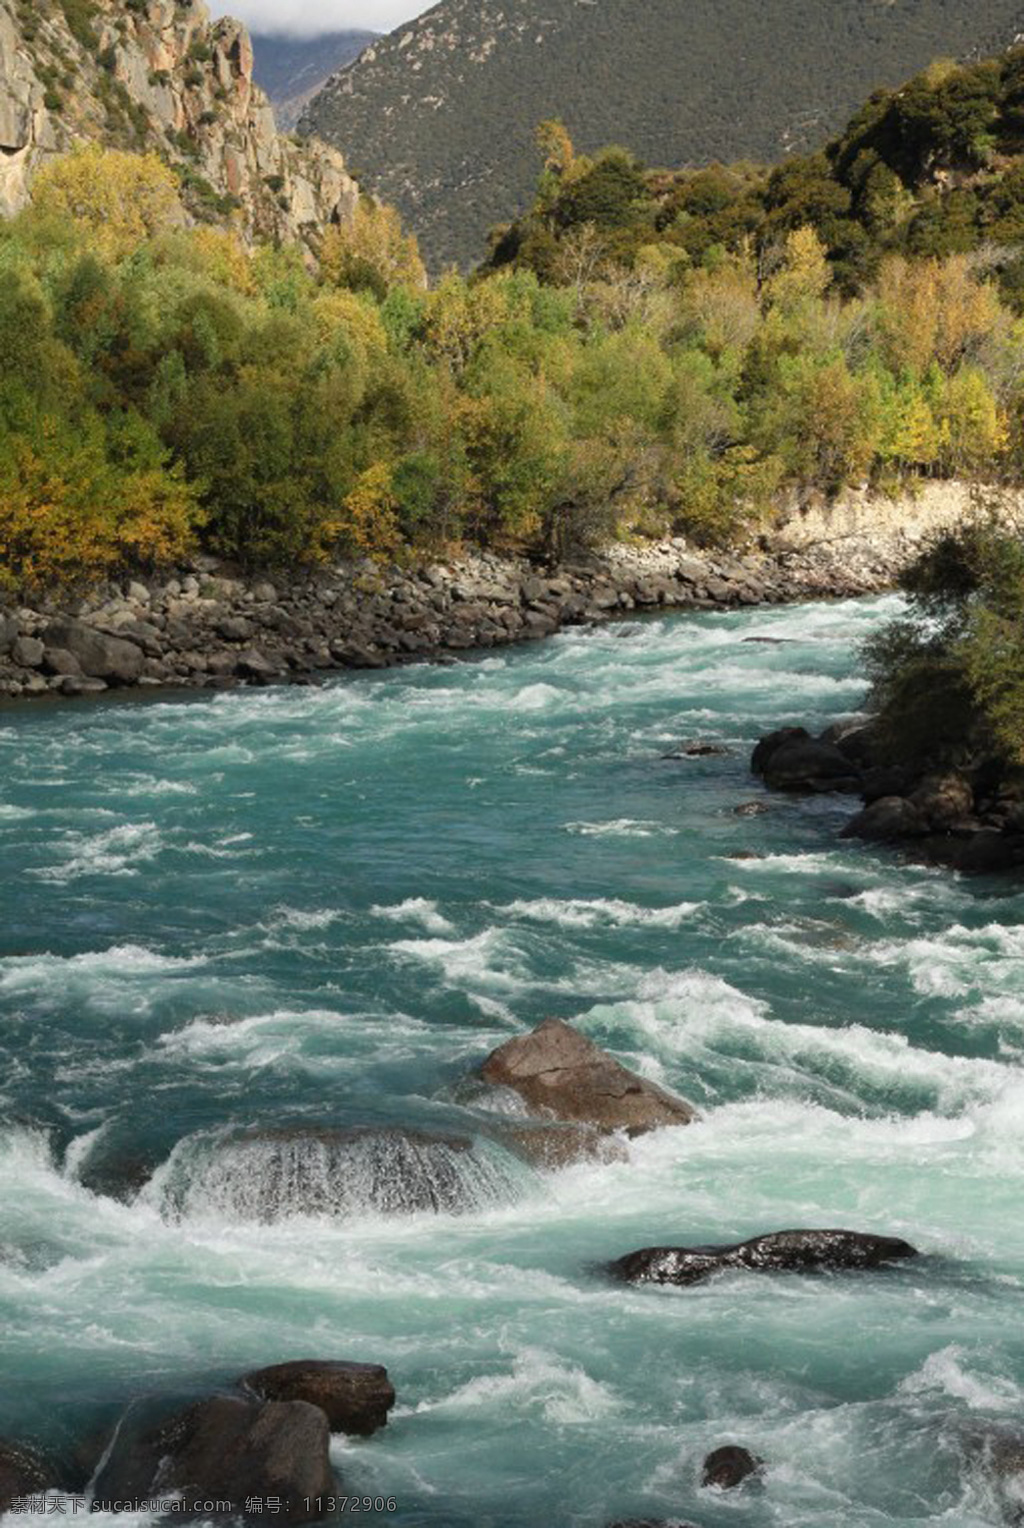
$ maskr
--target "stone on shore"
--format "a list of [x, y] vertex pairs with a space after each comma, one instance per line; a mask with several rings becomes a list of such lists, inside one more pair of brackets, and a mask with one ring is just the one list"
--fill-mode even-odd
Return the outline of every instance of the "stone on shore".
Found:
[[608, 1265], [612, 1276], [625, 1282], [667, 1284], [683, 1287], [703, 1282], [714, 1274], [735, 1270], [758, 1272], [829, 1272], [880, 1268], [917, 1255], [916, 1249], [902, 1239], [837, 1229], [780, 1231], [729, 1246], [652, 1246], [628, 1254]]
[[515, 1037], [496, 1049], [484, 1063], [481, 1072], [484, 1082], [514, 1089], [532, 1111], [561, 1120], [588, 1123], [604, 1133], [623, 1129], [630, 1137], [665, 1126], [688, 1125], [699, 1116], [694, 1106], [625, 1068], [607, 1052], [565, 1022], [549, 1018], [526, 1035]]
[[74, 619], [56, 621], [46, 628], [43, 637], [46, 647], [64, 651], [76, 659], [82, 673], [87, 677], [101, 679], [113, 684], [128, 685], [135, 683], [142, 673], [144, 656], [141, 648], [133, 642], [98, 631], [82, 622]]
[[240, 1383], [264, 1400], [284, 1402], [303, 1401], [318, 1407], [326, 1415], [331, 1432], [368, 1437], [387, 1424], [388, 1413], [395, 1403], [395, 1390], [384, 1367], [379, 1365], [344, 1361], [299, 1360], [274, 1365], [248, 1373]]

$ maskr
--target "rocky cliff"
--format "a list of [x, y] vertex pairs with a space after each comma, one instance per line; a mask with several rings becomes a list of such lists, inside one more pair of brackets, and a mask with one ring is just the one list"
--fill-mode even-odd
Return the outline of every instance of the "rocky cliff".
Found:
[[253, 81], [253, 52], [247, 31], [234, 20], [213, 22], [203, 0], [0, 0], [0, 214], [11, 215], [27, 202], [34, 172], [49, 158], [84, 140], [97, 140], [117, 148], [158, 152], [178, 173], [186, 206], [197, 220], [233, 223], [248, 237], [312, 240], [324, 226], [350, 216], [360, 194], [339, 153], [313, 138], [300, 145], [278, 133], [270, 103]]

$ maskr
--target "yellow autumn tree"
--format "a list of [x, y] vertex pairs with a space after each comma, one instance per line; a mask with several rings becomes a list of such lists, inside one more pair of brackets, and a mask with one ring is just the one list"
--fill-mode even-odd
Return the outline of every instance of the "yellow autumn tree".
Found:
[[31, 204], [40, 216], [72, 220], [110, 259], [119, 260], [156, 232], [184, 224], [185, 218], [174, 174], [155, 154], [132, 154], [89, 143], [43, 167], [34, 181]]
[[825, 247], [816, 231], [812, 227], [806, 226], [795, 230], [787, 235], [780, 266], [765, 284], [764, 294], [769, 304], [785, 313], [790, 313], [823, 297], [831, 281], [831, 272]]
[[336, 524], [337, 534], [347, 542], [351, 550], [376, 558], [387, 558], [396, 554], [401, 542], [397, 513], [398, 507], [390, 464], [378, 462], [362, 473], [345, 499]]
[[325, 236], [320, 253], [321, 277], [327, 284], [337, 286], [369, 286], [381, 295], [395, 286], [426, 287], [426, 275], [415, 236], [404, 231], [397, 210], [365, 197], [360, 200], [349, 222], [331, 228]]

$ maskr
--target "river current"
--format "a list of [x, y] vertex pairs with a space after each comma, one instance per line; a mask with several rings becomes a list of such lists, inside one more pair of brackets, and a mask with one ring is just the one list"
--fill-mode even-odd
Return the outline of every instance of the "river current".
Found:
[[[101, 1432], [130, 1397], [207, 1389], [254, 1366], [301, 1356], [385, 1362], [399, 1394], [389, 1427], [369, 1440], [332, 1440], [348, 1491], [395, 1498], [395, 1528], [600, 1528], [617, 1517], [679, 1518], [706, 1528], [979, 1528], [1005, 1521], [968, 1440], [991, 1424], [1023, 1427], [1024, 897], [998, 882], [968, 882], [836, 839], [849, 800], [765, 798], [747, 770], [757, 735], [792, 720], [822, 726], [862, 705], [855, 645], [895, 604], [881, 600], [659, 619], [564, 633], [542, 644], [460, 663], [340, 678], [320, 688], [252, 690], [202, 698], [10, 709], [0, 718], [0, 1094], [0, 1437], [35, 1438], [61, 1451]], [[236, 1127], [392, 1125], [476, 1133], [486, 1115], [464, 1080], [494, 1046], [550, 1014], [569, 1019], [631, 1066], [698, 1104], [703, 1121], [633, 1142], [629, 1160], [546, 1173], [480, 1169], [460, 1213], [389, 1215], [359, 1186], [329, 1213], [264, 1215], [252, 1154], [211, 1173], [210, 1152]], [[925, 1255], [886, 1273], [822, 1277], [731, 1275], [680, 1291], [611, 1286], [594, 1265], [650, 1243], [728, 1242], [771, 1230], [819, 1224], [903, 1235]], [[735, 1440], [768, 1460], [766, 1479], [727, 1496], [698, 1486], [704, 1453]], [[693, 738], [725, 745], [724, 756], [665, 757]], [[760, 797], [771, 810], [741, 817], [734, 808]]]

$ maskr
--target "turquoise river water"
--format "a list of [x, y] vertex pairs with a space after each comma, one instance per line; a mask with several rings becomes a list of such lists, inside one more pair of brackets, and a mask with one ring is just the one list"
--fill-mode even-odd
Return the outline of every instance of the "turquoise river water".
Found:
[[[733, 812], [762, 793], [747, 772], [749, 745], [771, 725], [848, 716], [864, 699], [853, 647], [894, 605], [883, 600], [661, 619], [563, 634], [544, 644], [457, 664], [341, 678], [320, 688], [245, 691], [205, 698], [10, 709], [0, 718], [0, 1092], [0, 1436], [35, 1438], [61, 1451], [101, 1430], [130, 1397], [203, 1388], [285, 1357], [350, 1357], [387, 1363], [400, 1397], [386, 1432], [331, 1445], [349, 1491], [395, 1498], [395, 1528], [600, 1528], [618, 1516], [682, 1519], [705, 1528], [974, 1528], [1003, 1522], [1002, 1507], [968, 1440], [989, 1425], [1024, 1428], [1024, 1222], [1019, 1205], [1024, 1149], [1024, 896], [997, 882], [968, 883], [836, 840], [848, 801], [775, 799], [762, 817]], [[216, 1153], [235, 1127], [395, 1125], [476, 1133], [494, 1118], [464, 1081], [492, 1047], [550, 1014], [570, 1019], [632, 1066], [699, 1104], [703, 1122], [633, 1142], [628, 1161], [542, 1174], [482, 1152], [461, 1214], [383, 1214], [365, 1162], [337, 1204], [294, 1216], [285, 1195], [267, 1217], [266, 1162]], [[731, 1275], [685, 1291], [613, 1287], [593, 1265], [653, 1242], [724, 1242], [779, 1228], [835, 1224], [905, 1236], [926, 1255], [887, 1273], [824, 1277]], [[699, 1488], [702, 1455], [724, 1441], [745, 1442], [770, 1463], [764, 1482], [727, 1495]], [[693, 737], [726, 743], [728, 757], [663, 758]]]

